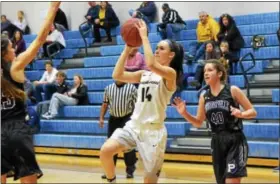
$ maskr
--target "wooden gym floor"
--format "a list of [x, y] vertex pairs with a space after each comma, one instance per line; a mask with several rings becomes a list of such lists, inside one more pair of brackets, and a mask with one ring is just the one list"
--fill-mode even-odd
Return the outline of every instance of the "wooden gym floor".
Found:
[[[108, 183], [100, 178], [103, 172], [98, 158], [81, 157], [73, 156], [66, 156], [37, 154], [37, 159], [44, 174], [44, 175], [39, 181], [39, 183]], [[162, 171], [159, 181], [159, 183], [215, 183], [215, 179], [213, 173], [212, 165], [208, 164], [191, 164], [187, 163], [165, 162]], [[243, 179], [241, 183], [279, 183], [279, 172], [273, 172], [272, 168], [264, 168], [248, 167], [248, 177]], [[143, 183], [143, 171], [140, 167], [136, 170], [134, 179], [125, 179], [125, 166], [123, 160], [119, 158], [116, 169], [117, 177], [117, 183]], [[13, 181], [12, 179], [8, 179], [7, 183], [19, 183], [19, 181]]]

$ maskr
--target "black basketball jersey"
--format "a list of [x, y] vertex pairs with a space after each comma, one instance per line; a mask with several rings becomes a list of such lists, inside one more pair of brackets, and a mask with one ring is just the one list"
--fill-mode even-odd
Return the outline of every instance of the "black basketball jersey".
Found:
[[237, 108], [239, 108], [239, 104], [232, 98], [231, 91], [230, 92], [231, 86], [227, 84], [224, 87], [217, 96], [213, 96], [211, 92], [211, 89], [207, 90], [205, 94], [204, 93], [205, 106], [206, 118], [208, 122], [211, 126], [212, 132], [217, 132], [225, 130], [230, 131], [238, 130], [242, 130], [243, 126], [242, 125], [242, 120], [231, 115], [230, 106]]
[[[14, 119], [20, 119], [25, 117], [26, 113], [26, 109], [25, 102], [22, 100], [16, 99], [13, 97], [9, 97], [5, 96], [1, 91], [1, 121], [9, 120]], [[2, 64], [1, 68], [2, 68], [3, 73], [3, 77], [8, 81], [10, 82], [16, 87], [22, 90], [24, 90], [24, 88], [23, 83], [19, 83], [13, 80], [10, 74], [10, 67], [11, 65], [7, 63], [8, 64]], [[4, 62], [6, 61], [1, 61]]]

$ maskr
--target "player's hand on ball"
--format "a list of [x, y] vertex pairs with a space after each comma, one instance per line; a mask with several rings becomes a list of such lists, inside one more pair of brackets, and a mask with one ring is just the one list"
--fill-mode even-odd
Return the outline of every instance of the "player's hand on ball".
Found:
[[175, 109], [179, 112], [178, 113], [182, 115], [186, 110], [186, 105], [185, 101], [184, 101], [179, 97], [175, 97], [173, 101], [175, 103], [171, 105], [177, 108]]
[[242, 112], [238, 109], [231, 106], [230, 107], [231, 115], [237, 117], [238, 118], [242, 118]]
[[141, 20], [135, 25], [139, 32], [140, 36], [142, 39], [147, 37], [147, 28], [146, 23], [142, 20]]

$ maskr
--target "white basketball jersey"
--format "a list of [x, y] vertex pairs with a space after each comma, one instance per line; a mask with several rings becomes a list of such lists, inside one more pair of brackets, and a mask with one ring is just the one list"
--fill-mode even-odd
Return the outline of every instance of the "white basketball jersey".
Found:
[[175, 91], [169, 91], [164, 83], [163, 78], [160, 76], [154, 73], [147, 71], [142, 74], [140, 84], [138, 88], [137, 102], [136, 102], [134, 111], [132, 117], [131, 115], [131, 119], [135, 122], [143, 124], [150, 123], [163, 123], [166, 117], [166, 109], [174, 92]]

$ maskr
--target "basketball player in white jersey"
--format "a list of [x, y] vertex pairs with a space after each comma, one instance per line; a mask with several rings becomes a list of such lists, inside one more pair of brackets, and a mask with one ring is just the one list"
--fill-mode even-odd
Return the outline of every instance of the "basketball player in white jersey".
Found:
[[167, 137], [167, 132], [164, 123], [166, 116], [165, 111], [176, 88], [178, 79], [183, 72], [182, 64], [184, 52], [182, 46], [171, 40], [164, 40], [158, 43], [158, 45], [154, 55], [153, 54], [147, 34], [147, 29], [146, 25], [142, 20], [137, 25], [143, 44], [146, 65], [151, 71], [145, 71], [127, 72], [124, 70], [125, 62], [132, 48], [126, 46], [119, 59], [115, 67], [113, 74], [113, 78], [116, 80], [128, 83], [139, 83], [137, 102], [136, 102], [134, 111], [131, 117], [131, 120], [127, 122], [124, 128], [117, 129], [109, 139], [104, 144], [101, 149], [100, 157], [108, 182], [116, 182], [115, 165], [114, 167], [113, 157], [116, 153], [125, 152], [137, 147], [139, 153], [144, 167], [144, 183], [157, 183], [160, 172], [164, 159], [164, 155], [166, 147]]

